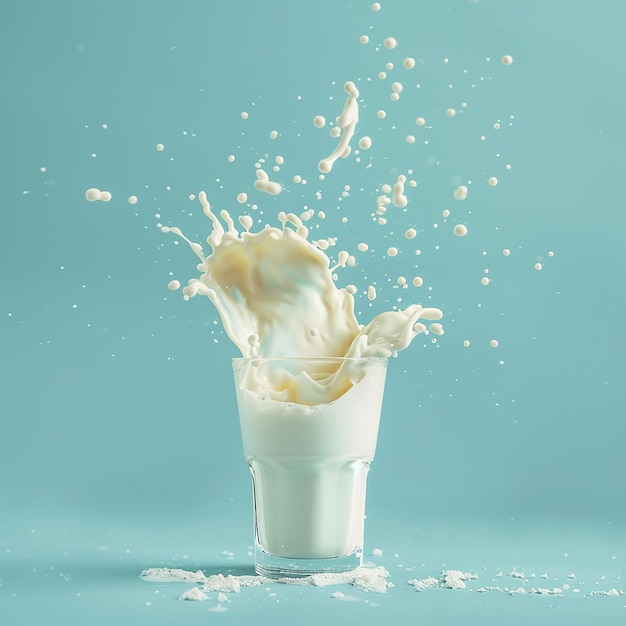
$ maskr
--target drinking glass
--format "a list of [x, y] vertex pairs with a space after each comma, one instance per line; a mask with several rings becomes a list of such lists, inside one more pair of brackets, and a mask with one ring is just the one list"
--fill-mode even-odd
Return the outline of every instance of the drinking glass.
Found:
[[387, 364], [384, 358], [238, 358], [233, 360], [239, 416], [245, 457], [252, 476], [254, 512], [255, 567], [258, 574], [273, 578], [307, 576], [318, 573], [332, 573], [349, 571], [362, 565], [365, 511], [366, 478], [375, 453]]

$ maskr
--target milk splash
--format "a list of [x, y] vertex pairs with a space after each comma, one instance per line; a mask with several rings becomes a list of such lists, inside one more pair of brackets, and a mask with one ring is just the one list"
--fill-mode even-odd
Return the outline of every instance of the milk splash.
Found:
[[[249, 221], [240, 232], [226, 210], [220, 212], [221, 221], [211, 208], [205, 192], [200, 192], [199, 198], [206, 216], [211, 220], [213, 227], [207, 241], [213, 251], [206, 256], [201, 244], [189, 240], [179, 228], [162, 227], [162, 232], [172, 232], [185, 240], [199, 259], [200, 278], [191, 278], [182, 291], [186, 300], [199, 294], [208, 297], [218, 310], [225, 332], [245, 357], [272, 358], [314, 358], [343, 357], [350, 359], [369, 357], [387, 358], [406, 348], [416, 336], [428, 328], [423, 322], [442, 319], [442, 311], [413, 304], [403, 310], [385, 312], [378, 315], [366, 326], [359, 325], [354, 312], [354, 298], [346, 288], [336, 288], [328, 256], [308, 240], [308, 229], [295, 214], [279, 213], [282, 228], [268, 226], [256, 233], [249, 232]], [[309, 381], [310, 393], [304, 392], [301, 379], [292, 388], [282, 380], [278, 389], [275, 381], [259, 386], [262, 381], [250, 381], [250, 388], [275, 400], [312, 404], [333, 401], [360, 379], [353, 362], [347, 362], [321, 380]]]

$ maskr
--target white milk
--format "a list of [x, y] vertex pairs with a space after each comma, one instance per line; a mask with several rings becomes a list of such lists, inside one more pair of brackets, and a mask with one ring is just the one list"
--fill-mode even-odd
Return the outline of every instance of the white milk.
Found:
[[[371, 359], [346, 375], [357, 381], [344, 394], [333, 402], [311, 406], [262, 398], [245, 387], [250, 375], [248, 369], [258, 369], [265, 372], [254, 376], [273, 376], [272, 369], [282, 369], [280, 362], [243, 359], [235, 359], [235, 375], [244, 452], [253, 477], [257, 544], [265, 553], [286, 558], [329, 558], [362, 553], [365, 510], [366, 477], [375, 451], [386, 369], [386, 359]], [[317, 376], [322, 370], [335, 371], [330, 376], [337, 376], [337, 362], [318, 361]]]

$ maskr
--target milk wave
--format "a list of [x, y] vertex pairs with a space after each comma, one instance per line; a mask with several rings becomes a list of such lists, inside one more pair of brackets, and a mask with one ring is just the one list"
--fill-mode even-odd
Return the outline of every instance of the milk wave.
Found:
[[[220, 212], [221, 221], [212, 210], [204, 192], [200, 192], [199, 198], [206, 216], [211, 220], [213, 227], [207, 241], [213, 251], [207, 255], [200, 244], [187, 239], [179, 228], [162, 227], [162, 232], [171, 232], [186, 240], [199, 259], [200, 278], [191, 278], [182, 291], [186, 300], [199, 294], [209, 298], [218, 311], [225, 331], [244, 357], [257, 358], [314, 358], [343, 357], [349, 359], [368, 357], [387, 358], [406, 348], [416, 336], [427, 329], [426, 322], [442, 319], [442, 311], [413, 304], [403, 310], [382, 312], [366, 326], [359, 325], [354, 312], [354, 299], [349, 290], [335, 286], [329, 256], [308, 240], [308, 229], [295, 214], [279, 213], [282, 228], [267, 226], [258, 232], [250, 232], [250, 220], [241, 219], [242, 231], [238, 230], [230, 214], [224, 210]], [[283, 380], [277, 389], [272, 382], [255, 381], [255, 392], [277, 400], [310, 404], [333, 401], [355, 382], [354, 364], [346, 363], [320, 383], [313, 377], [307, 382], [300, 380], [292, 392]], [[340, 255], [340, 265], [345, 264], [345, 255]]]

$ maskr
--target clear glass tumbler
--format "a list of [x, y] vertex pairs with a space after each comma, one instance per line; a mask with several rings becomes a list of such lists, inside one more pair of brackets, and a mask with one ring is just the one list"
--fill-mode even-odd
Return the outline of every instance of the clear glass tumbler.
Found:
[[233, 360], [238, 406], [244, 451], [251, 473], [253, 486], [256, 572], [273, 578], [306, 576], [318, 573], [351, 571], [362, 564], [367, 474], [375, 452], [387, 364], [384, 358], [302, 358], [286, 359], [241, 358]]

